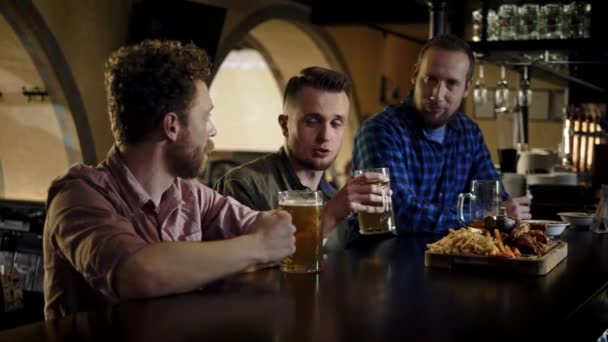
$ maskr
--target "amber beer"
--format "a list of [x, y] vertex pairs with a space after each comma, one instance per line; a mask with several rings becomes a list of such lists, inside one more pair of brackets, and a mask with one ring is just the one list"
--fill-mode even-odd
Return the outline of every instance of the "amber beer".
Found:
[[365, 172], [370, 172], [381, 173], [389, 179], [387, 182], [373, 182], [370, 184], [378, 184], [382, 190], [383, 203], [368, 203], [368, 205], [383, 207], [383, 211], [380, 213], [368, 213], [362, 212], [358, 213], [359, 227], [359, 232], [365, 235], [382, 234], [390, 232], [395, 232], [396, 228], [391, 196], [390, 192], [390, 176], [388, 168], [371, 168], [373, 169], [357, 170], [354, 173], [355, 178]]
[[280, 267], [281, 271], [289, 273], [311, 273], [320, 271], [322, 258], [322, 246], [323, 234], [321, 222], [323, 203], [322, 193], [319, 191], [297, 191], [291, 190], [279, 192], [279, 207], [291, 214], [293, 223], [296, 228], [295, 238], [296, 242], [296, 250], [294, 254], [281, 260]]

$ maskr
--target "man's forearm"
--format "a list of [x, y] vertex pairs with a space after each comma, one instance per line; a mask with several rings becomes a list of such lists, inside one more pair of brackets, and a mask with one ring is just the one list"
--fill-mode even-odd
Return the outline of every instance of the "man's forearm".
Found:
[[324, 237], [327, 237], [329, 233], [331, 233], [337, 224], [339, 223], [334, 216], [326, 212], [324, 212], [324, 214], [322, 218], [322, 225], [323, 233]]
[[130, 257], [118, 268], [115, 282], [115, 286], [120, 298], [124, 299], [150, 297], [181, 293], [193, 290], [204, 284], [218, 279], [246, 268], [261, 261], [262, 257], [258, 254], [259, 249], [253, 246], [255, 237], [251, 235], [245, 235], [234, 239], [206, 242], [166, 242], [154, 244], [146, 247]]

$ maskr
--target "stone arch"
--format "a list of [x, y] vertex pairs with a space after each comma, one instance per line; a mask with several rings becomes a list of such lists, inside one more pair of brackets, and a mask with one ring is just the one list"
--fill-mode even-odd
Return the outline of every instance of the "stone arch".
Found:
[[87, 164], [96, 164], [97, 160], [94, 143], [91, 132], [83, 101], [66, 60], [62, 53], [56, 40], [33, 3], [29, 0], [9, 0], [0, 2], [0, 12], [12, 28], [29, 54], [52, 101], [59, 121], [64, 123], [71, 118], [76, 128], [77, 137], [71, 137], [72, 133], [62, 123], [62, 129], [67, 142], [78, 140], [80, 149], [80, 153], [75, 153], [66, 142], [66, 152], [70, 162], [82, 161]]

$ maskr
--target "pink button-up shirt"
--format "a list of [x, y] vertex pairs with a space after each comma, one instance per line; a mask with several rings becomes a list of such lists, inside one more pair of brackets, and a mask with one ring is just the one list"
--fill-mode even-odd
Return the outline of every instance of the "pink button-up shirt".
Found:
[[204, 241], [232, 238], [246, 233], [258, 213], [230, 198], [222, 196], [195, 180], [176, 179], [170, 188], [163, 194], [160, 204], [156, 206], [149, 196], [123, 162], [117, 149], [112, 148], [106, 159], [96, 167], [77, 165], [71, 168], [66, 175], [53, 182], [49, 190], [47, 202], [47, 217], [44, 230], [43, 244], [45, 277], [44, 281], [45, 313], [47, 319], [63, 316], [73, 312], [90, 310], [117, 303], [119, 299], [114, 287], [116, 268], [130, 256], [148, 245], [164, 241]]

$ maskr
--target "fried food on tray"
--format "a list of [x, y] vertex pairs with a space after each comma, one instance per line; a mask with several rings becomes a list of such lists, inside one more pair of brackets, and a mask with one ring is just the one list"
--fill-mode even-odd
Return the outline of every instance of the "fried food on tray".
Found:
[[503, 233], [496, 229], [491, 230], [474, 227], [470, 227], [462, 228], [457, 230], [449, 229], [449, 234], [443, 238], [426, 246], [431, 253], [448, 254], [457, 254], [501, 257], [510, 258], [516, 258], [525, 255], [541, 255], [545, 253], [549, 246], [549, 242], [545, 234], [545, 227], [539, 227], [539, 224], [532, 225], [526, 222], [518, 221], [510, 234]]
[[506, 256], [510, 256], [510, 255], [505, 248], [504, 244], [503, 244], [501, 235], [497, 228], [493, 230], [496, 241], [496, 243], [500, 252], [504, 255]]
[[545, 234], [544, 229], [538, 228], [539, 224], [531, 225], [527, 223], [519, 221], [511, 233], [505, 240], [505, 244], [518, 248], [521, 252], [525, 254], [542, 255], [547, 249], [548, 240]]
[[516, 257], [521, 257], [522, 255], [522, 254], [518, 249], [517, 247], [513, 247], [513, 253], [514, 253]]
[[462, 228], [457, 230], [449, 229], [449, 234], [436, 242], [431, 244], [427, 244], [427, 248], [433, 253], [448, 254], [465, 254], [474, 255], [497, 256], [500, 252], [491, 237], [482, 234], [480, 230], [472, 228]]
[[470, 227], [474, 228], [483, 229], [485, 228], [485, 224], [483, 220], [473, 220], [467, 225]]
[[536, 241], [537, 241], [541, 243], [546, 244], [548, 241], [547, 237], [543, 231], [537, 230], [530, 230], [528, 233], [528, 235], [530, 235], [534, 237]]
[[527, 223], [522, 222], [518, 222], [515, 226], [511, 233], [511, 236], [512, 234], [513, 238], [517, 238], [522, 235], [528, 233], [530, 230], [530, 225]]

